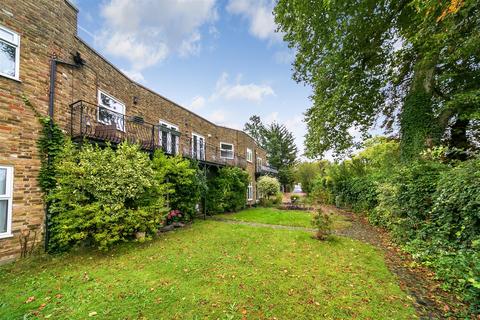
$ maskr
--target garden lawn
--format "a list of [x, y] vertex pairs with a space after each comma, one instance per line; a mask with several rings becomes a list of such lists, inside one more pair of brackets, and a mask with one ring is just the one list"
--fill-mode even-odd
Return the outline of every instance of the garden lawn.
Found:
[[[231, 213], [216, 216], [225, 219], [268, 224], [309, 228], [313, 228], [311, 223], [312, 219], [312, 212], [296, 210], [281, 210], [273, 208], [264, 208], [261, 207], [257, 208], [253, 208], [241, 211], [237, 213]], [[340, 229], [348, 227], [350, 224], [343, 216], [331, 212], [332, 224], [333, 229]]]
[[414, 310], [409, 301], [385, 266], [381, 253], [369, 245], [345, 238], [335, 237], [326, 242], [315, 241], [308, 232], [263, 228], [213, 221], [199, 221], [190, 227], [163, 235], [158, 239], [143, 244], [135, 243], [124, 244], [109, 252], [80, 252], [50, 257], [39, 257], [0, 267], [0, 319], [44, 318], [57, 319], [83, 319], [94, 317], [101, 319], [264, 319], [351, 319], [415, 319]]

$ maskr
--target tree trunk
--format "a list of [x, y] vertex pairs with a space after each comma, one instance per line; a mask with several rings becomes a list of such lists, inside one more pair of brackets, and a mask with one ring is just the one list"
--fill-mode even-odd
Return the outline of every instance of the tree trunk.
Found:
[[402, 159], [407, 161], [418, 157], [420, 152], [426, 147], [430, 147], [438, 143], [438, 132], [436, 122], [433, 115], [432, 104], [434, 77], [436, 59], [430, 56], [426, 58], [418, 58], [414, 68], [413, 80], [408, 93], [406, 96], [400, 117], [401, 151]]

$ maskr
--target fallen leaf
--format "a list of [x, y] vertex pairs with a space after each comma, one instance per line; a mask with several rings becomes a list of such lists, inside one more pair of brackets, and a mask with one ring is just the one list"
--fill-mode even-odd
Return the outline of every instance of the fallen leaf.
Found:
[[26, 301], [25, 302], [25, 303], [29, 303], [34, 301], [35, 299], [35, 297], [33, 296], [29, 297], [28, 297]]
[[90, 318], [91, 317], [98, 315], [97, 314], [97, 312], [93, 311], [88, 314]]

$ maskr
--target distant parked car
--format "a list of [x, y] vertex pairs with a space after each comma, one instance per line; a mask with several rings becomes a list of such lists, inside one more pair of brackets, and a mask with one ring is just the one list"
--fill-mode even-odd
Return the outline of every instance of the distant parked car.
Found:
[[301, 184], [295, 184], [294, 188], [293, 193], [303, 193], [303, 191], [301, 187]]

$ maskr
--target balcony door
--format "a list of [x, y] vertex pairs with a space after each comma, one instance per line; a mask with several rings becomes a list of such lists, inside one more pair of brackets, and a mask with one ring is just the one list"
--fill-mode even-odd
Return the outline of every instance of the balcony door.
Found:
[[195, 133], [192, 133], [192, 156], [194, 159], [201, 160], [205, 160], [205, 138], [202, 136]]
[[178, 130], [179, 132], [178, 126], [174, 125], [160, 119], [159, 138], [162, 148], [165, 153], [174, 155], [178, 154], [179, 146], [179, 139]]
[[124, 119], [125, 115], [125, 104], [119, 100], [112, 96], [98, 89], [98, 111], [97, 118], [99, 122], [105, 125], [115, 125], [116, 129], [121, 131], [125, 131], [125, 123]]

